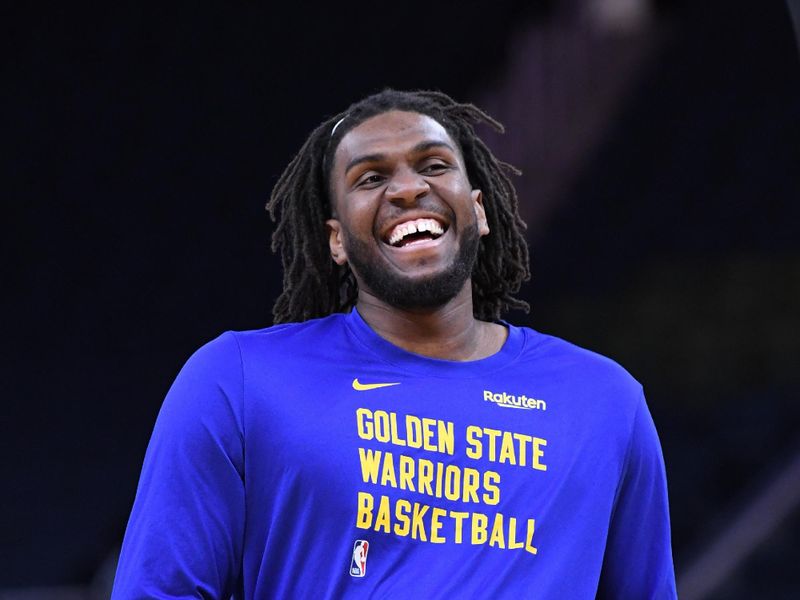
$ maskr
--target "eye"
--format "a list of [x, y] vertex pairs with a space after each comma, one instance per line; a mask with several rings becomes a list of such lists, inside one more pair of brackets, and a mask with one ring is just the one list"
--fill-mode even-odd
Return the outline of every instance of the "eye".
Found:
[[450, 169], [450, 165], [444, 162], [438, 160], [436, 161], [429, 162], [423, 165], [420, 171], [422, 174], [429, 175], [436, 175], [444, 172]]
[[359, 178], [356, 183], [356, 187], [374, 187], [380, 184], [385, 180], [384, 176], [373, 172], [374, 173], [366, 173]]

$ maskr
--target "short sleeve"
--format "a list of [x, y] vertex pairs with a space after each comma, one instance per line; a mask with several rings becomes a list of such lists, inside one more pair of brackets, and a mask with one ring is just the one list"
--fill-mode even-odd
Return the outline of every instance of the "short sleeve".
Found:
[[186, 363], [171, 387], [160, 410], [145, 456], [136, 496], [123, 542], [112, 595], [113, 600], [147, 598], [229, 598], [240, 577], [244, 526], [244, 462], [242, 410], [243, 381], [240, 352], [234, 334], [226, 333], [199, 349]]
[[663, 458], [659, 438], [643, 395], [635, 413], [627, 454], [618, 489], [610, 524], [604, 561], [597, 598], [642, 600], [647, 599], [666, 600], [677, 598], [674, 570], [671, 548], [669, 511], [666, 478]]

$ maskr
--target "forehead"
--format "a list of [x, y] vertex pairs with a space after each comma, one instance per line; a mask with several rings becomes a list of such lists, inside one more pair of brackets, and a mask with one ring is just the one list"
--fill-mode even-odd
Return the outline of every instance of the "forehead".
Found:
[[457, 150], [457, 146], [445, 129], [439, 122], [429, 116], [413, 112], [393, 110], [371, 117], [349, 131], [342, 139], [334, 155], [334, 171], [338, 170], [355, 158], [366, 155], [389, 155], [406, 152], [423, 142], [442, 142]]

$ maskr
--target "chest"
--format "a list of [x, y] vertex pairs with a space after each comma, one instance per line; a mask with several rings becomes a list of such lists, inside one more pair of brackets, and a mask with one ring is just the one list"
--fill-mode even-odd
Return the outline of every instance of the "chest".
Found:
[[577, 497], [600, 485], [613, 490], [620, 468], [623, 444], [608, 429], [601, 414], [592, 413], [592, 398], [577, 397], [575, 391], [529, 373], [500, 373], [474, 378], [439, 378], [412, 376], [385, 364], [366, 361], [357, 365], [293, 366], [253, 382], [245, 394], [246, 472], [252, 490], [271, 494], [291, 483], [324, 501], [325, 509], [354, 522], [359, 494], [369, 494], [377, 507], [384, 496], [392, 500], [418, 501], [456, 511], [525, 507], [525, 515], [538, 505], [546, 511], [555, 495]]

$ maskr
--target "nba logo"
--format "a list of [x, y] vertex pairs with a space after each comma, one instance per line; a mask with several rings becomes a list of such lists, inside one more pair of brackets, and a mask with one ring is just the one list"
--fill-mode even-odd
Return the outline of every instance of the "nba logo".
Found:
[[366, 572], [366, 563], [369, 544], [366, 540], [356, 540], [353, 548], [350, 571], [350, 574], [355, 577], [364, 577]]

